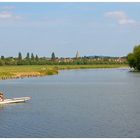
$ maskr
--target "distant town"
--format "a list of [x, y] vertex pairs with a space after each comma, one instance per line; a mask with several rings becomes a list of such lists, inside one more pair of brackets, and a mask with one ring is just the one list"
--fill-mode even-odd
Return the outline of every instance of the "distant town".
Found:
[[65, 64], [72, 65], [70, 64], [78, 65], [95, 64], [127, 64], [127, 60], [126, 56], [120, 57], [102, 56], [95, 55], [91, 56], [80, 56], [80, 54], [78, 50], [75, 55], [75, 57], [69, 57], [63, 58], [65, 57], [60, 57], [60, 58], [56, 56], [54, 52], [52, 52], [51, 57], [40, 57], [37, 55], [32, 54], [34, 53], [29, 53], [29, 51], [26, 55], [26, 57], [23, 57], [21, 52], [19, 52], [17, 57], [7, 57], [1, 56], [0, 61], [0, 66], [7, 65], [47, 65], [45, 64], [51, 65], [55, 64], [56, 65], [67, 65]]

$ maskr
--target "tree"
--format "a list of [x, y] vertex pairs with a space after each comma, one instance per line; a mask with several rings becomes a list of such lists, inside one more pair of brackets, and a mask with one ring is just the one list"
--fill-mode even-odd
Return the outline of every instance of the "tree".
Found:
[[140, 45], [138, 45], [134, 47], [133, 52], [128, 54], [127, 59], [130, 67], [135, 69], [136, 70], [140, 71]]
[[18, 54], [18, 60], [22, 60], [22, 55], [20, 51]]
[[6, 58], [3, 56], [1, 56], [1, 59], [4, 60]]
[[37, 54], [36, 53], [35, 60], [38, 61], [38, 59], [39, 59]]
[[37, 61], [39, 60], [38, 55], [35, 56], [35, 57], [36, 62]]
[[30, 57], [29, 51], [26, 56], [26, 60], [27, 58], [29, 61]]
[[51, 56], [51, 59], [54, 60], [55, 60], [55, 53], [53, 52]]
[[34, 55], [35, 54], [31, 53], [31, 60], [34, 60]]

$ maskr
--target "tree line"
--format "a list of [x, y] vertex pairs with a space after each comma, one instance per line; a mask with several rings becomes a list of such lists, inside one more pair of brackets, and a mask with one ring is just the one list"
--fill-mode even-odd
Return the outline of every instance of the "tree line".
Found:
[[83, 65], [100, 64], [124, 64], [128, 62], [125, 61], [121, 62], [115, 61], [115, 58], [95, 58], [97, 57], [93, 58], [83, 57], [75, 58], [77, 57], [73, 58], [60, 58], [56, 57], [54, 52], [53, 51], [50, 58], [44, 57], [40, 57], [36, 54], [35, 56], [33, 53], [29, 53], [29, 51], [26, 55], [26, 57], [23, 57], [21, 52], [19, 52], [17, 57], [7, 57], [1, 56], [0, 61], [0, 66], [7, 65], [47, 65], [45, 64], [50, 65]]
[[43, 65], [48, 63], [48, 61], [53, 61], [55, 60], [55, 53], [53, 52], [51, 56], [51, 58], [52, 59], [48, 60], [48, 58], [44, 57], [40, 57], [36, 54], [35, 56], [32, 52], [30, 55], [29, 51], [26, 55], [27, 56], [23, 58], [22, 54], [23, 53], [19, 52], [17, 57], [7, 57], [1, 56], [0, 61], [0, 63], [1, 67], [3, 65]]

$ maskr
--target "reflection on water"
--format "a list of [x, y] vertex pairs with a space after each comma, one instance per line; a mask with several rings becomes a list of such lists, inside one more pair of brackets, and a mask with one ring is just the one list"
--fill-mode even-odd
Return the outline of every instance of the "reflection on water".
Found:
[[18, 80], [9, 80], [1, 81], [0, 88], [6, 95], [9, 98], [25, 96], [30, 96], [33, 98], [26, 103], [11, 104], [2, 106], [0, 106], [0, 137], [21, 137], [30, 138], [34, 137], [38, 138], [47, 137], [94, 137], [140, 137], [140, 85], [139, 87], [140, 79], [140, 73], [132, 73], [128, 72], [128, 69], [96, 69], [94, 70], [77, 70], [61, 71], [59, 75], [49, 76], [49, 77], [17, 79]]

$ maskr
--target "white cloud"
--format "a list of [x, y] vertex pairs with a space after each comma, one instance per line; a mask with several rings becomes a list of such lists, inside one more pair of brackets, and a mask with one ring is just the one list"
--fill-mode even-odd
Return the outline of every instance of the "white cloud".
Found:
[[15, 7], [11, 5], [7, 5], [5, 6], [1, 6], [0, 9], [0, 21], [13, 21], [22, 19], [22, 16], [16, 14], [12, 11], [16, 8]]
[[3, 11], [1, 12], [0, 13], [0, 20], [17, 20], [22, 19], [22, 17], [14, 14], [11, 12], [7, 11]]
[[5, 10], [12, 10], [16, 8], [13, 6], [4, 6], [0, 8], [0, 9]]
[[128, 17], [126, 13], [122, 11], [113, 11], [105, 13], [105, 16], [109, 18], [113, 18], [112, 19], [116, 20], [117, 23], [121, 25], [134, 25], [138, 23], [133, 19], [129, 17]]

